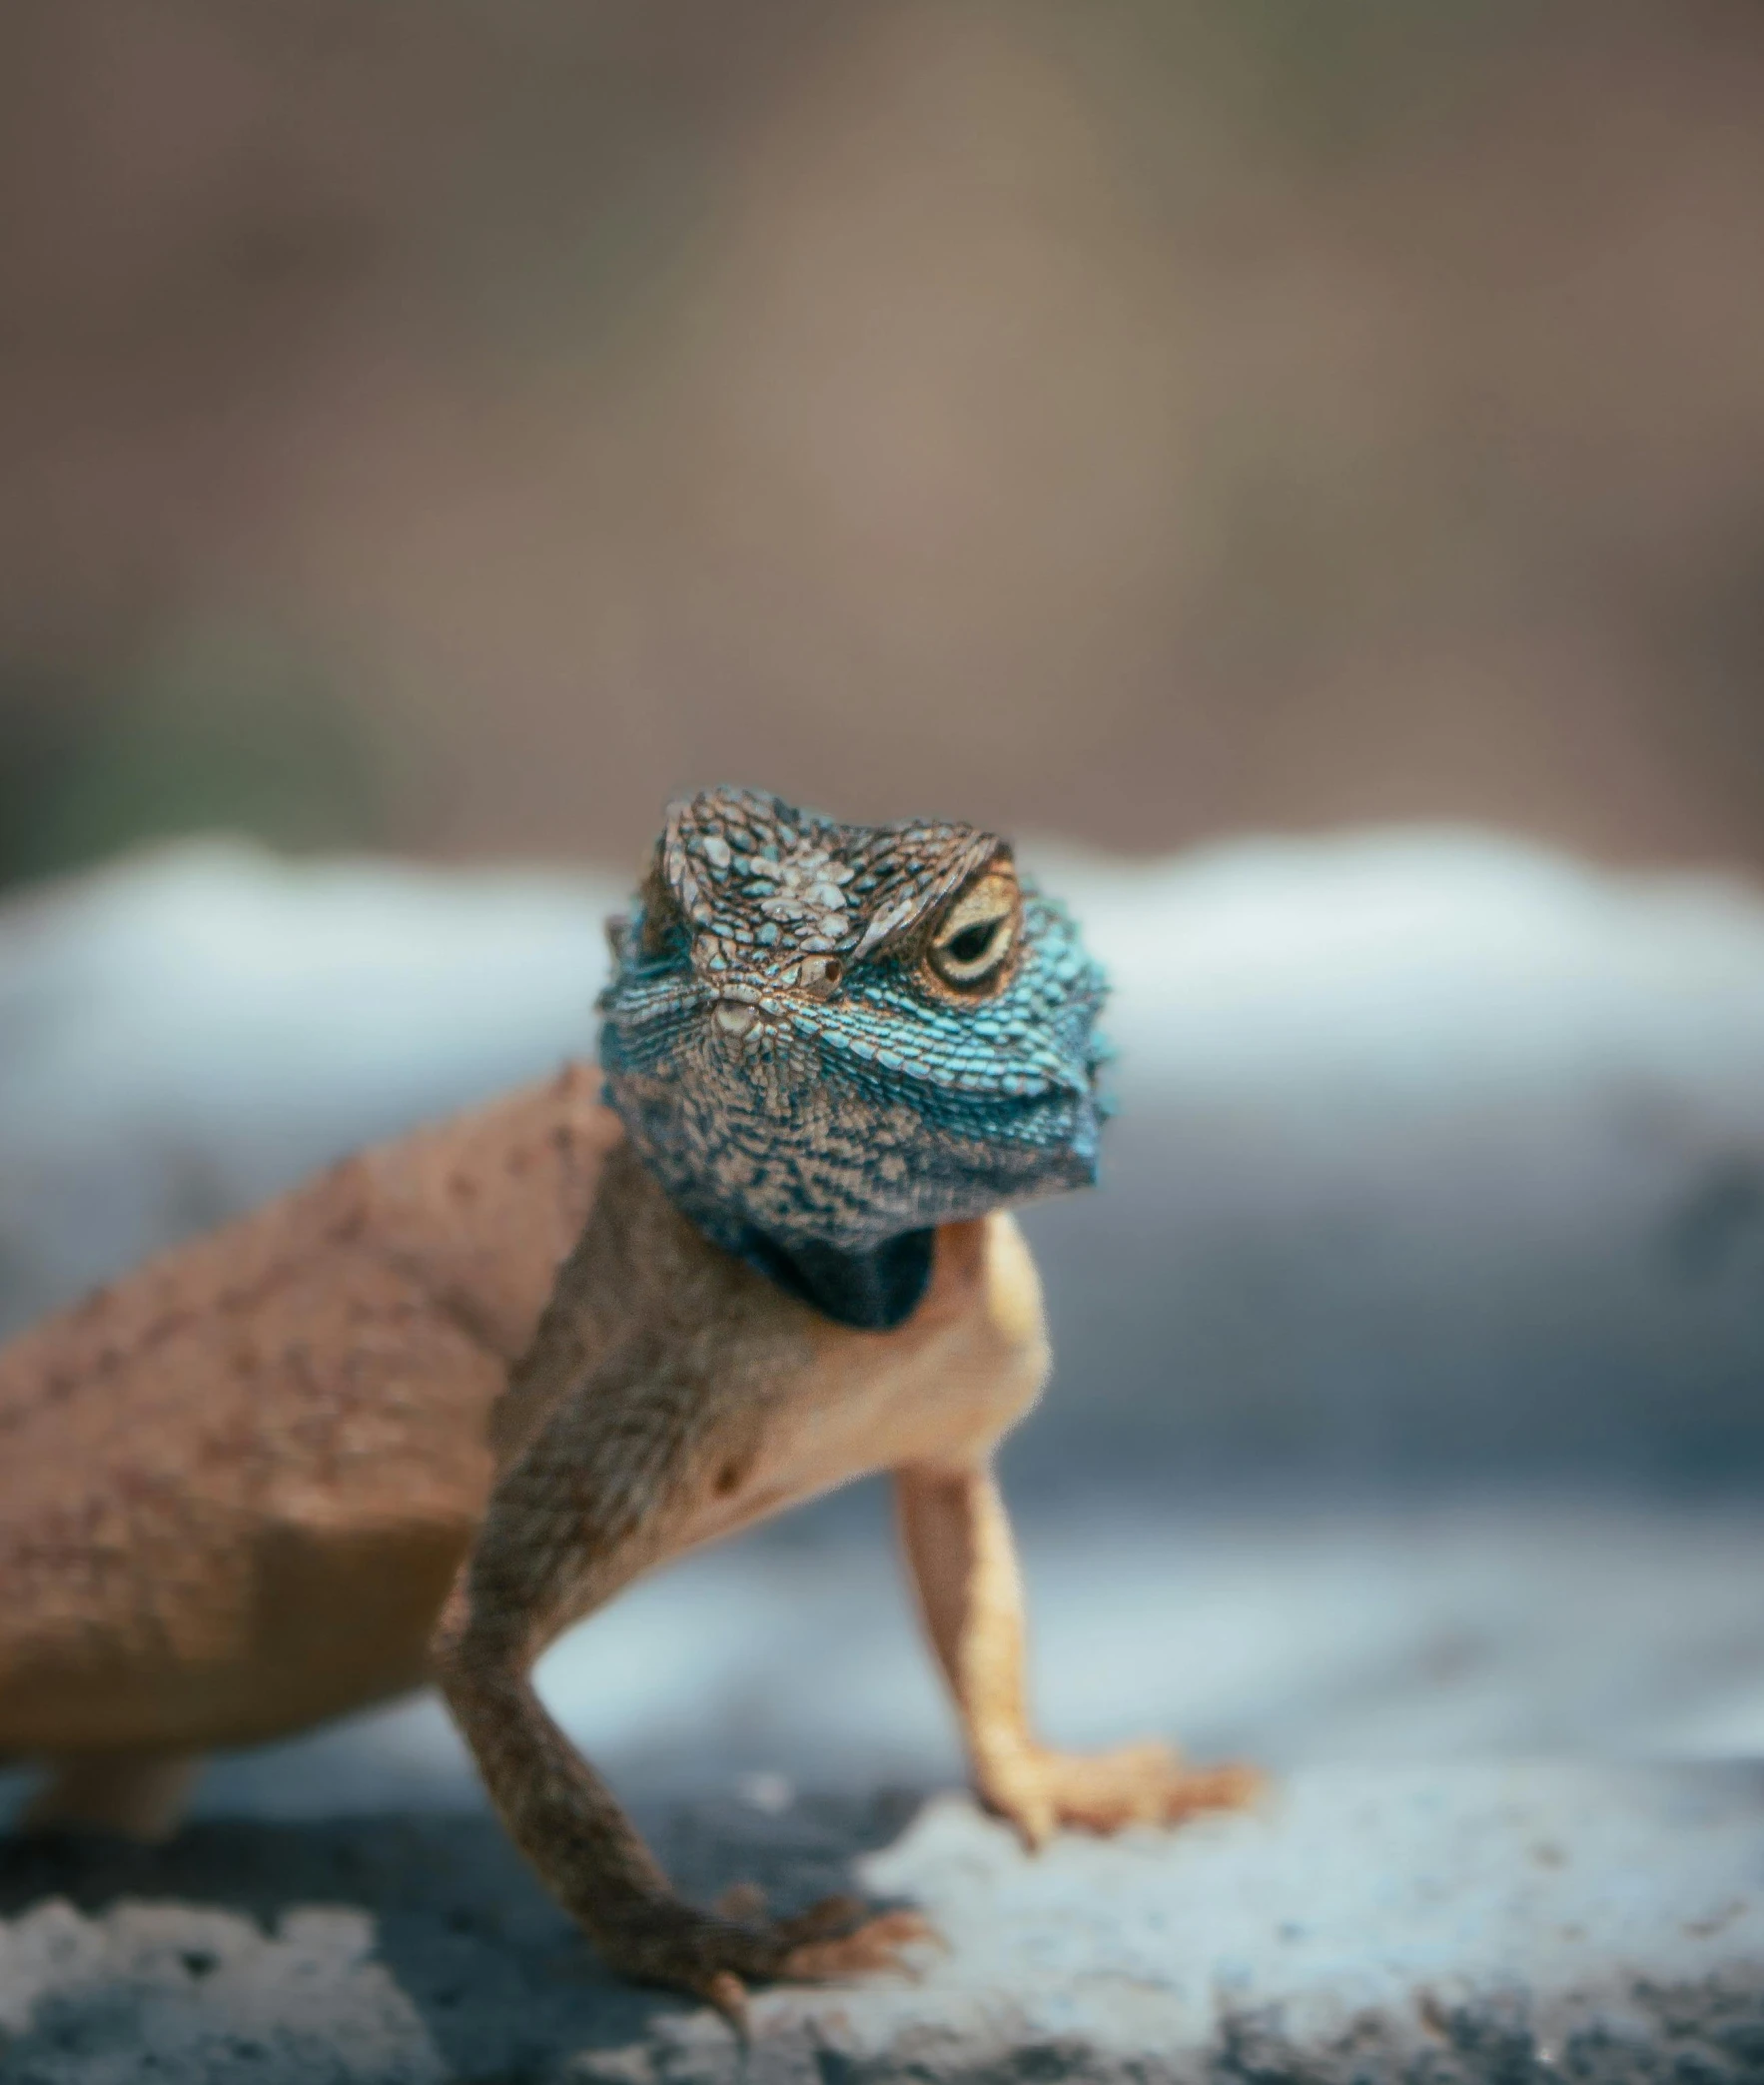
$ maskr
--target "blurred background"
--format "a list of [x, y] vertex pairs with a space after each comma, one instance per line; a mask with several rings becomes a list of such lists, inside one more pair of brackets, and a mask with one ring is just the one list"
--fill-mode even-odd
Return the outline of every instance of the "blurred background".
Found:
[[[0, 18], [0, 1320], [9, 1326], [351, 1146], [590, 1048], [599, 927], [675, 789], [739, 779], [857, 818], [941, 810], [1007, 829], [1076, 902], [1117, 976], [1123, 1112], [1102, 1192], [1033, 1214], [1063, 1360], [1053, 1399], [1010, 1450], [1057, 1727], [1074, 1740], [1147, 1721], [1273, 1757], [1607, 1744], [1702, 1751], [1764, 1747], [1764, 18], [1740, 2], [991, 0], [744, 0], [16, 1]], [[641, 1589], [560, 1652], [553, 1682], [576, 1730], [629, 1778], [855, 1779], [949, 1774], [954, 1754], [890, 1575], [881, 1497], [865, 1489]], [[427, 1704], [216, 1771], [210, 1803], [301, 1808], [470, 1790], [440, 1713]]]
[[19, 0], [0, 23], [0, 651], [5, 871], [24, 878], [161, 830], [222, 822], [290, 843], [628, 862], [670, 788], [729, 772], [859, 815], [946, 803], [975, 818], [1145, 852], [1245, 829], [1429, 818], [1486, 820], [1624, 861], [1756, 862], [1764, 850], [1764, 28], [1748, 6], [1246, 0], [804, 5], [801, 0], [380, 0], [378, 5]]

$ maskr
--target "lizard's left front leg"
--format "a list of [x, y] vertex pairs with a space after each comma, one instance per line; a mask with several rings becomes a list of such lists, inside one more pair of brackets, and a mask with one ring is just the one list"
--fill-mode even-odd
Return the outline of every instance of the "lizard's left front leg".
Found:
[[640, 1352], [625, 1352], [600, 1369], [558, 1408], [498, 1477], [475, 1547], [459, 1571], [434, 1641], [436, 1673], [503, 1823], [555, 1898], [580, 1923], [612, 1966], [629, 1977], [692, 1991], [740, 2021], [748, 1978], [818, 1980], [898, 1964], [901, 1948], [928, 1932], [916, 1914], [895, 1911], [869, 1919], [851, 1899], [829, 1899], [794, 1918], [771, 1920], [759, 1915], [754, 1891], [732, 1891], [719, 1912], [700, 1910], [681, 1900], [611, 1792], [546, 1712], [531, 1684], [531, 1664], [549, 1641], [643, 1570], [678, 1551], [693, 1500], [714, 1482], [715, 1458], [727, 1450]]
[[1026, 1699], [1023, 1597], [1013, 1539], [1004, 1504], [988, 1464], [953, 1468], [912, 1466], [895, 1472], [898, 1512], [903, 1542], [932, 1643], [955, 1699], [977, 1791], [987, 1806], [1009, 1819], [1029, 1846], [1039, 1846], [1063, 1824], [1108, 1834], [1136, 1822], [1175, 1823], [1199, 1810], [1245, 1806], [1262, 1785], [1254, 1769], [1236, 1764], [1191, 1769], [1170, 1746], [1153, 1740], [1094, 1755], [1062, 1753], [1040, 1743], [1031, 1730]]

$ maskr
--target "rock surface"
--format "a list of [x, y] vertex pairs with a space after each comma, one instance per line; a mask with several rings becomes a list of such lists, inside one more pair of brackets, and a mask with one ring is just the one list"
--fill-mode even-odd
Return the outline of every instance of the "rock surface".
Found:
[[125, 2085], [137, 2079], [296, 2081], [590, 2080], [602, 2085], [1073, 2079], [1221, 2085], [1443, 2085], [1561, 2079], [1736, 2084], [1764, 2073], [1764, 1772], [1741, 1768], [1540, 1765], [1311, 1769], [1278, 1793], [1265, 1812], [1107, 1844], [1066, 1837], [1036, 1861], [959, 1797], [698, 1806], [647, 1820], [684, 1886], [703, 1897], [736, 1879], [758, 1879], [782, 1909], [849, 1883], [925, 1906], [948, 1940], [947, 1954], [928, 1950], [921, 1979], [758, 1996], [749, 2051], [706, 2009], [608, 1981], [484, 1818], [373, 1820], [313, 1827], [211, 1822], [156, 1854], [95, 1846], [9, 1847], [0, 1858], [0, 2079], [11, 2085]]

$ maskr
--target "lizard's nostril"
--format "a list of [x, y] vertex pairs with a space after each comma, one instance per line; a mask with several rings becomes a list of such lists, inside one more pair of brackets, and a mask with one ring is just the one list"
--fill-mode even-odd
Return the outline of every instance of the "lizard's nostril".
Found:
[[724, 999], [718, 1001], [713, 1010], [713, 1017], [720, 1029], [731, 1036], [738, 1037], [749, 1032], [757, 1018], [757, 1010], [752, 1005], [733, 1000]]

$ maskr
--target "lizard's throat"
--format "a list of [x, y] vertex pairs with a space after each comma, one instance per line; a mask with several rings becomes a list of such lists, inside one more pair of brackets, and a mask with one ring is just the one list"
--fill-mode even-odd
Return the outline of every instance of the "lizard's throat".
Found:
[[786, 1244], [751, 1231], [741, 1245], [741, 1257], [780, 1287], [840, 1324], [871, 1331], [889, 1331], [906, 1322], [923, 1299], [932, 1275], [936, 1234], [930, 1227], [908, 1231], [867, 1250], [846, 1250], [817, 1240]]
[[931, 1279], [936, 1233], [931, 1226], [909, 1229], [870, 1246], [850, 1248], [815, 1239], [781, 1239], [758, 1228], [747, 1217], [701, 1197], [665, 1190], [676, 1207], [711, 1243], [741, 1259], [784, 1291], [839, 1324], [870, 1331], [889, 1331], [904, 1323], [922, 1301]]

